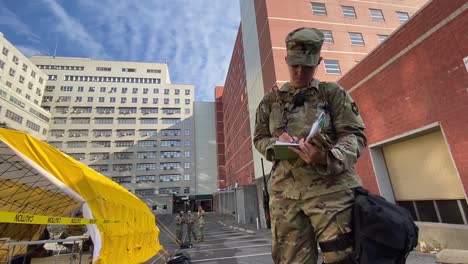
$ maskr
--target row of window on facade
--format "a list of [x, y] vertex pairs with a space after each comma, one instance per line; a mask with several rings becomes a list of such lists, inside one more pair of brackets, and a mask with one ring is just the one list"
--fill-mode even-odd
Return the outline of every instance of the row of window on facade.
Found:
[[[121, 77], [99, 76], [87, 76], [69, 75], [65, 75], [63, 81], [87, 82], [101, 82], [124, 83], [130, 83], [153, 84], [161, 84], [161, 78], [150, 78], [128, 77]], [[49, 81], [58, 81], [58, 75], [51, 74], [47, 76]]]
[[[3, 47], [2, 50], [2, 54], [8, 58], [9, 50], [7, 47]], [[22, 71], [26, 73], [28, 72], [29, 68], [27, 64], [26, 63], [22, 63]], [[15, 55], [13, 55], [12, 60], [13, 63], [17, 65], [19, 65], [19, 58]], [[33, 79], [36, 78], [37, 75], [35, 71], [31, 69], [30, 74], [30, 75]], [[5, 62], [2, 60], [0, 60], [0, 68], [3, 69]], [[39, 82], [42, 84], [44, 80], [43, 79], [42, 77], [39, 77]], [[13, 68], [10, 68], [10, 72], [11, 70]]]
[[[107, 88], [109, 87], [100, 87], [98, 92], [106, 93], [104, 92], [111, 93], [117, 93], [119, 88], [115, 87], [110, 87], [110, 89]], [[137, 94], [140, 90], [143, 94], [147, 94], [150, 92], [151, 88], [141, 88], [141, 90], [138, 89], [140, 88], [132, 88], [132, 93]], [[72, 92], [73, 92], [74, 88], [74, 86], [61, 86], [59, 91]], [[51, 92], [55, 91], [55, 86], [53, 85], [48, 85], [47, 84], [46, 89], [47, 92]], [[122, 94], [126, 94], [128, 92], [128, 88], [126, 87], [121, 87], [120, 91]], [[95, 87], [92, 86], [88, 87], [87, 92], [93, 92], [98, 91]], [[78, 92], [85, 92], [85, 87], [83, 86], [78, 86], [77, 89]], [[165, 95], [169, 95], [171, 89], [165, 88], [164, 87], [163, 92]], [[180, 95], [181, 89], [176, 88], [178, 89], [173, 89], [174, 93], [174, 95]], [[152, 93], [155, 94], [159, 94], [159, 88], [152, 88]], [[184, 89], [185, 95], [190, 95], [190, 89]], [[49, 75], [49, 79], [51, 75]]]
[[[125, 140], [123, 141], [114, 141], [115, 147], [128, 147], [128, 148], [137, 146], [138, 147], [158, 147], [158, 143], [157, 140], [141, 140], [136, 142], [132, 140]], [[85, 148], [89, 145], [87, 141], [65, 141], [67, 142], [59, 141], [49, 141], [48, 143], [53, 146], [58, 148], [62, 148], [65, 144], [67, 148]], [[159, 146], [162, 147], [181, 147], [181, 140], [161, 140]], [[91, 141], [90, 143], [92, 147], [97, 148], [110, 148], [112, 144], [112, 141]], [[183, 140], [184, 147], [191, 147], [191, 140]]]
[[[136, 164], [136, 171], [154, 171], [158, 170], [177, 170], [181, 168], [181, 162], [160, 162], [159, 167], [157, 163], [140, 163]], [[101, 164], [97, 165], [93, 164], [94, 165], [89, 165], [90, 168], [95, 170], [99, 172], [108, 172], [111, 166], [113, 172], [126, 172], [133, 171], [134, 165], [132, 164], [116, 164], [112, 165], [106, 164]], [[183, 169], [191, 169], [191, 162], [183, 162]]]
[[[372, 21], [382, 22], [386, 20], [382, 10], [374, 8], [371, 8], [368, 10]], [[327, 9], [325, 3], [311, 2], [313, 14], [318, 15], [327, 15]], [[342, 15], [347, 18], [357, 19], [357, 14], [355, 8], [352, 6], [343, 6], [342, 4], [341, 9]], [[395, 14], [401, 24], [405, 23], [409, 18], [409, 13], [401, 11], [396, 11]]]
[[[6, 110], [5, 115], [5, 117], [17, 123], [22, 124], [24, 119], [22, 116], [15, 113], [9, 110]], [[41, 129], [41, 126], [32, 121], [28, 120], [26, 120], [25, 126], [39, 133]], [[47, 132], [47, 130], [43, 129], [43, 133], [46, 134]], [[0, 109], [1, 111], [1, 106]]]
[[[129, 102], [137, 104], [139, 103], [139, 99], [141, 99], [141, 104], [148, 104], [151, 100], [153, 104], [159, 104], [159, 98], [148, 98], [142, 98], [132, 97], [134, 98], [120, 97], [120, 103], [127, 103], [127, 99], [132, 99]], [[105, 103], [117, 103], [117, 97], [98, 97], [96, 102]], [[58, 96], [55, 102], [71, 102], [73, 101], [71, 96]], [[54, 96], [44, 96], [41, 102], [50, 102], [54, 101]], [[82, 96], [74, 96], [74, 102], [84, 102]], [[86, 97], [86, 102], [93, 103], [96, 97]], [[170, 98], [164, 98], [162, 102], [166, 105], [170, 104]], [[180, 98], [173, 99], [173, 104], [181, 104]], [[191, 103], [191, 99], [185, 99], [184, 102], [187, 106]]]
[[[137, 132], [133, 129], [118, 129], [114, 131], [109, 129], [105, 130], [93, 129], [92, 133], [94, 137], [110, 137], [114, 135], [114, 132], [117, 137], [135, 136]], [[163, 129], [158, 133], [158, 129], [138, 129], [139, 136], [143, 137], [148, 136], [158, 136], [156, 135], [165, 136], [181, 136], [181, 129]], [[85, 137], [89, 136], [90, 130], [84, 129], [69, 129], [68, 132], [68, 137]], [[66, 136], [65, 135], [66, 130], [62, 129], [54, 129], [50, 131], [50, 136], [58, 138]], [[191, 136], [191, 129], [184, 129], [184, 136]]]
[[[348, 32], [348, 34], [350, 41], [351, 45], [356, 46], [365, 46], [365, 42], [362, 33], [356, 32]], [[334, 43], [334, 40], [332, 31], [330, 30], [321, 29], [324, 35], [324, 43]], [[377, 34], [377, 38], [380, 43], [384, 41], [388, 38], [388, 35], [381, 34]]]
[[[35, 91], [38, 96], [41, 96], [42, 94], [42, 90], [40, 88], [36, 88], [36, 91]], [[5, 84], [7, 87], [12, 88], [12, 83], [8, 81], [6, 81]], [[17, 88], [16, 91], [18, 94], [22, 94], [23, 90], [21, 88]], [[29, 90], [33, 90], [33, 86], [32, 83], [29, 83], [28, 88]], [[26, 97], [29, 101], [31, 99], [30, 94], [26, 93]]]
[[[114, 124], [114, 120], [117, 120], [117, 124], [128, 125], [137, 124], [137, 118], [107, 118], [109, 117], [103, 118], [99, 118], [95, 117], [94, 120], [94, 124], [106, 125], [110, 124]], [[91, 118], [86, 118], [80, 117], [72, 118], [68, 119], [63, 117], [56, 117], [52, 119], [54, 124], [91, 124]], [[165, 124], [178, 125], [183, 123], [185, 125], [191, 125], [191, 119], [187, 118], [182, 121], [181, 118], [160, 118], [161, 124]], [[139, 118], [139, 124], [158, 124], [158, 118]]]
[[[38, 68], [48, 70], [65, 70], [69, 71], [70, 70], [78, 71], [82, 71], [86, 68], [84, 66], [80, 66], [60, 65], [37, 65]], [[96, 71], [112, 72], [112, 68], [110, 67], [95, 67]], [[137, 72], [137, 68], [121, 68], [121, 72]], [[161, 69], [146, 69], [146, 73], [161, 73]]]
[[[181, 188], [179, 187], [174, 187], [170, 188], [159, 188], [159, 192], [154, 189], [137, 189], [135, 190], [135, 194], [141, 197], [149, 197], [154, 196], [160, 194], [168, 194], [170, 195], [175, 194], [179, 194]], [[183, 193], [185, 194], [189, 194], [190, 192], [190, 187], [183, 187]], [[165, 208], [163, 205], [163, 209], [168, 209], [166, 208]]]
[[138, 175], [134, 178], [131, 176], [122, 176], [112, 177], [112, 180], [118, 183], [154, 183], [159, 178], [159, 182], [171, 182], [186, 181], [190, 181], [191, 175], [189, 174], [183, 174], [185, 175], [177, 174], [160, 174], [159, 177], [157, 175]]
[[[69, 113], [71, 114], [75, 114], [92, 113], [92, 107], [75, 107], [59, 106], [55, 106], [55, 113], [65, 114]], [[100, 114], [112, 114], [116, 112], [114, 107], [95, 107], [95, 113]], [[118, 107], [118, 114], [137, 114], [137, 107]], [[165, 107], [161, 109], [161, 113], [166, 115], [181, 114], [181, 108], [175, 108]], [[150, 114], [159, 114], [159, 108], [155, 107], [141, 107], [140, 110], [141, 114], [145, 115]], [[184, 111], [185, 114], [190, 114], [190, 108], [185, 108]], [[46, 109], [50, 111], [50, 108]]]
[[[49, 123], [50, 119], [50, 118], [46, 116], [39, 111], [35, 109], [32, 107], [30, 107], [29, 110], [30, 113], [39, 118], [45, 122]], [[26, 108], [26, 104], [21, 100], [17, 98], [14, 96], [10, 95], [9, 100], [9, 101], [18, 106], [24, 109]], [[8, 93], [2, 89], [0, 89], [0, 97], [7, 98]], [[21, 117], [22, 116], [18, 115], [19, 116]], [[21, 120], [20, 124], [22, 122]]]
[[[93, 161], [98, 160], [110, 160], [112, 156], [116, 160], [130, 160], [136, 158], [140, 160], [143, 159], [156, 159], [158, 156], [158, 151], [145, 151], [143, 152], [136, 152], [136, 156], [134, 152], [116, 152], [112, 155], [111, 153], [107, 152], [95, 152], [89, 153], [89, 160]], [[160, 151], [159, 156], [161, 159], [178, 158], [182, 158], [182, 151]], [[68, 153], [68, 155], [78, 160], [85, 160], [88, 154], [84, 153]], [[183, 158], [191, 158], [191, 151], [183, 151]]]

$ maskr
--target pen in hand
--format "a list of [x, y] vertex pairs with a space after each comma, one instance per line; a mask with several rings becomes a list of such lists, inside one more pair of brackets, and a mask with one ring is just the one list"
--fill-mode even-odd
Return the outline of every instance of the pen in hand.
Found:
[[285, 126], [284, 131], [285, 129], [285, 134], [284, 132], [282, 136], [283, 138], [284, 139], [280, 141], [284, 141], [283, 140], [285, 141], [291, 143], [297, 143], [298, 139], [297, 137], [292, 136], [287, 128]]

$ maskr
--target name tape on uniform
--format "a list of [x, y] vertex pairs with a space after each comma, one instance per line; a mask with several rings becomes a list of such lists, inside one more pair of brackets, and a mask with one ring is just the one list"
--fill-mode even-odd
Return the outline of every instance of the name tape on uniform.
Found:
[[96, 224], [102, 224], [119, 223], [122, 221], [110, 220], [105, 220], [84, 218], [80, 218], [62, 217], [52, 216], [36, 215], [20, 213], [10, 212], [0, 212], [0, 223], [6, 223], [29, 224], [36, 224], [59, 225], [73, 225]]

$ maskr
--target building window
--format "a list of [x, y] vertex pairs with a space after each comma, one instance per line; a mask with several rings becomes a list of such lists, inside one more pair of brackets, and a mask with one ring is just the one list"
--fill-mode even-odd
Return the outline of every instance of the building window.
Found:
[[190, 112], [190, 108], [185, 108], [185, 114], [190, 114], [191, 110]]
[[23, 72], [24, 70], [26, 72], [28, 68], [28, 67], [24, 62], [22, 65]]
[[190, 129], [185, 129], [184, 132], [185, 137], [186, 136], [190, 136]]
[[154, 88], [153, 91], [154, 94], [159, 94], [159, 88]]
[[165, 95], [169, 94], [169, 89], [164, 89], [164, 93]]
[[184, 194], [189, 194], [190, 192], [190, 187], [184, 187]]
[[348, 33], [350, 38], [351, 44], [352, 45], [360, 46], [364, 46], [365, 45], [362, 34], [360, 33], [352, 32], [350, 32]]
[[153, 98], [153, 104], [158, 104], [158, 98]]
[[115, 182], [120, 184], [125, 183], [131, 183], [132, 179], [132, 177], [130, 176], [124, 176], [122, 177], [112, 177], [112, 180], [115, 181]]
[[106, 92], [106, 87], [100, 87], [100, 92]]
[[383, 13], [381, 9], [370, 9], [370, 14], [373, 21], [385, 21]]
[[379, 34], [377, 35], [378, 37], [379, 43], [381, 43], [387, 39], [388, 37], [388, 35], [383, 35]]
[[152, 171], [157, 170], [157, 164], [155, 163], [138, 163], [136, 169], [138, 171]]
[[334, 43], [332, 32], [331, 30], [321, 30], [324, 35], [324, 43]]
[[319, 3], [311, 2], [313, 14], [318, 15], [327, 15], [327, 13], [326, 8], [324, 3]]
[[84, 87], [83, 86], [79, 86], [78, 88], [78, 92], [83, 92], [84, 91]]
[[9, 72], [10, 76], [14, 76], [16, 71], [12, 68], [10, 68]]
[[111, 70], [111, 68], [109, 67], [96, 67], [96, 71], [105, 71], [110, 72]]
[[158, 119], [156, 118], [141, 118], [140, 120], [140, 124], [156, 124], [158, 123]]
[[13, 56], [12, 60], [17, 66], [19, 62], [19, 60], [17, 56]]
[[35, 131], [39, 132], [40, 130], [40, 126], [36, 124], [35, 123], [28, 120], [27, 119], [26, 126], [34, 130]]
[[147, 69], [147, 73], [161, 73], [161, 70], [157, 69]]
[[115, 103], [116, 102], [116, 98], [114, 97], [110, 97], [110, 103]]
[[136, 183], [154, 183], [156, 179], [156, 176], [154, 175], [142, 175], [140, 176], [136, 176]]
[[341, 6], [343, 14], [344, 17], [351, 18], [356, 18], [356, 15], [354, 7], [350, 6]]
[[6, 47], [3, 47], [2, 52], [4, 55], [8, 55], [9, 51]]
[[190, 99], [185, 99], [185, 103], [186, 105], [190, 104]]
[[189, 181], [190, 179], [190, 174], [184, 174], [184, 181]]
[[87, 97], [87, 102], [93, 102], [93, 97]]
[[185, 95], [190, 95], [190, 90], [189, 89], [185, 89]]
[[17, 87], [16, 92], [20, 94], [22, 93], [22, 90], [19, 88], [18, 89]]
[[128, 88], [124, 88], [126, 87], [122, 88], [121, 93], [127, 93]]
[[190, 163], [188, 162], [184, 162], [184, 169], [189, 169], [190, 167]]
[[5, 63], [4, 61], [0, 60], [0, 69], [4, 69]]
[[398, 11], [396, 12], [400, 23], [401, 24], [405, 23], [409, 18], [409, 14], [406, 12], [402, 12]]
[[122, 72], [136, 72], [136, 69], [134, 68], [122, 68]]
[[137, 103], [138, 99], [137, 101], [137, 98], [132, 98], [132, 103]]
[[136, 191], [135, 189], [135, 194], [139, 196], [144, 197], [153, 196], [155, 192], [155, 190], [153, 189], [137, 189]]
[[31, 77], [35, 78], [36, 76], [36, 72], [32, 71], [31, 73]]
[[175, 95], [179, 95], [180, 93], [180, 89], [175, 89]]
[[11, 110], [7, 110], [5, 116], [10, 119], [18, 123], [22, 124], [23, 117], [15, 113], [10, 111]]
[[145, 159], [156, 158], [157, 156], [157, 155], [156, 151], [151, 151], [153, 152], [138, 152], [137, 154], [137, 158], [140, 159]]
[[189, 147], [191, 145], [191, 141], [189, 140], [185, 140], [184, 142], [184, 146]]
[[103, 97], [99, 97], [99, 101], [98, 99], [99, 102], [104, 102], [105, 100], [105, 98]]
[[169, 99], [168, 98], [164, 98], [164, 104], [169, 104]]
[[136, 119], [134, 118], [118, 118], [118, 124], [136, 124]]
[[126, 103], [126, 97], [122, 97], [121, 99], [121, 103]]
[[327, 74], [331, 74], [340, 75], [341, 73], [340, 67], [339, 65], [339, 61], [337, 60], [324, 60], [325, 70], [325, 71]]
[[184, 155], [185, 158], [189, 158], [191, 155], [190, 151], [186, 151], [185, 150]]

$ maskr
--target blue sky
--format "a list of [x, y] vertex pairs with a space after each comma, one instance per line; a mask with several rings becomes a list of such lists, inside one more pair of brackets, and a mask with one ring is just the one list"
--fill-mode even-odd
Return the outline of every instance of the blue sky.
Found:
[[223, 85], [240, 21], [239, 0], [68, 0], [0, 0], [0, 30], [9, 41], [28, 56], [44, 53], [52, 55], [58, 42], [57, 56], [89, 57], [95, 59], [155, 62], [168, 62], [172, 82], [178, 84], [192, 84], [196, 86], [196, 101], [214, 101], [214, 85]]

